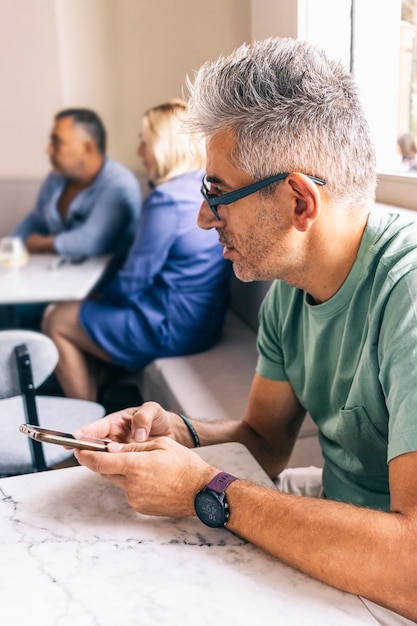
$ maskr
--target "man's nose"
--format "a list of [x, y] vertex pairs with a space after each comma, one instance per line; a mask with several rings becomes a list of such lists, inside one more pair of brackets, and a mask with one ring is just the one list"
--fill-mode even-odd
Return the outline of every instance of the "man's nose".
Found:
[[201, 204], [198, 216], [197, 223], [200, 228], [207, 230], [213, 228], [219, 228], [222, 224], [222, 219], [218, 220], [213, 213], [211, 209], [206, 200], [203, 200], [202, 204]]

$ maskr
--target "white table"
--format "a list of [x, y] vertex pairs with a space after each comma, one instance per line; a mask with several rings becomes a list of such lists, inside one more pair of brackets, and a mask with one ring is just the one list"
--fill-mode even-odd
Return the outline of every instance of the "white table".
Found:
[[58, 266], [60, 257], [50, 254], [31, 254], [27, 264], [19, 268], [10, 268], [0, 265], [0, 305], [9, 305], [27, 303], [44, 303], [73, 300], [80, 300], [85, 298], [103, 274], [109, 263], [112, 255], [90, 258], [78, 264], [65, 263]]
[[[196, 517], [176, 520], [141, 516], [128, 506], [124, 493], [101, 477], [80, 466], [43, 473], [0, 479], [0, 623], [9, 626], [148, 626], [173, 625], [194, 626], [275, 624], [285, 626], [375, 626], [379, 624], [358, 597], [334, 589], [296, 571], [225, 530], [208, 529]], [[243, 445], [231, 443], [203, 448], [198, 453], [227, 472], [268, 485], [272, 483]]]

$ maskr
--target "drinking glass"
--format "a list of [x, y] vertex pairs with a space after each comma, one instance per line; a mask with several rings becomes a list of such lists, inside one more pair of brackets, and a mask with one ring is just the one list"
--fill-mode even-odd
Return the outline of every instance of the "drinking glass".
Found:
[[6, 267], [15, 268], [19, 268], [27, 263], [29, 256], [28, 252], [21, 238], [15, 237], [5, 237], [0, 240], [0, 263]]

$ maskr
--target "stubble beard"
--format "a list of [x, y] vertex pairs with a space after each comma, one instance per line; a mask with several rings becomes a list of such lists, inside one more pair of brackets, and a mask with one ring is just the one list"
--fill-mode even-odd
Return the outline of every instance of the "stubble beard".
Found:
[[[254, 255], [255, 261], [251, 261], [248, 256], [244, 256], [235, 248], [240, 257], [236, 260], [232, 261], [233, 266], [233, 270], [237, 278], [243, 282], [247, 282], [271, 280], [277, 278], [277, 273], [268, 260], [270, 248], [274, 246], [260, 246], [254, 237], [248, 236], [245, 240], [239, 243], [239, 247], [243, 250], [255, 250]], [[219, 237], [220, 244], [227, 246], [234, 247], [233, 243], [226, 233], [224, 229], [217, 229]]]
[[276, 278], [274, 273], [261, 270], [259, 267], [254, 267], [248, 263], [244, 263], [240, 264], [238, 260], [237, 262], [233, 262], [233, 269], [235, 274], [237, 278], [243, 282], [247, 282], [262, 281], [270, 280]]

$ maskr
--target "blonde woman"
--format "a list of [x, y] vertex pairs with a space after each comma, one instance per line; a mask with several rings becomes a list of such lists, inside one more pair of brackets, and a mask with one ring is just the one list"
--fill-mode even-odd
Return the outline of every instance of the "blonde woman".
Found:
[[228, 292], [231, 264], [224, 260], [216, 231], [203, 231], [197, 225], [197, 216], [201, 201], [200, 190], [204, 164], [204, 153], [199, 142], [181, 129], [187, 111], [185, 103], [176, 99], [148, 110], [143, 117], [138, 153], [147, 171], [152, 190], [144, 203], [138, 232], [125, 264], [103, 291], [99, 300], [88, 299], [82, 303], [68, 303], [49, 307], [44, 316], [43, 331], [55, 341], [60, 354], [57, 376], [65, 394], [70, 397], [97, 400], [99, 364], [113, 364], [125, 370], [137, 370], [158, 357], [193, 353], [207, 349], [218, 339], [223, 323], [228, 301]]

